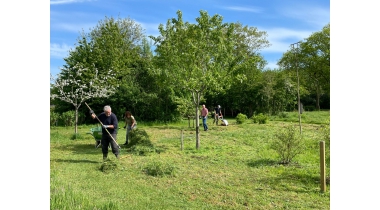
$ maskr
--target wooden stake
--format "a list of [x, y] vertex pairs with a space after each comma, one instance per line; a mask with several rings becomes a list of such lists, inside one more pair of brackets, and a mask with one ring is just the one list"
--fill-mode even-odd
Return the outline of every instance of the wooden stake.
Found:
[[320, 141], [320, 184], [321, 192], [326, 192], [326, 178], [325, 161], [325, 143], [324, 141]]

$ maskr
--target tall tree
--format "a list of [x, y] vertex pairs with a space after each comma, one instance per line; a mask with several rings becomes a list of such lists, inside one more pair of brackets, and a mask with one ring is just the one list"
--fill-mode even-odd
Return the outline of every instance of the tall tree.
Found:
[[245, 60], [251, 56], [251, 53], [268, 45], [268, 43], [265, 39], [266, 32], [259, 32], [256, 28], [250, 27], [243, 27], [238, 23], [223, 23], [223, 18], [219, 15], [209, 16], [207, 12], [200, 10], [200, 17], [196, 18], [196, 24], [182, 21], [182, 11], [177, 11], [177, 19], [173, 18], [168, 20], [165, 28], [161, 23], [159, 27], [160, 36], [156, 37], [151, 36], [157, 46], [155, 50], [156, 54], [154, 60], [156, 67], [155, 71], [167, 85], [174, 87], [175, 91], [180, 90], [184, 90], [191, 94], [193, 104], [195, 109], [196, 123], [196, 149], [200, 148], [199, 123], [199, 106], [203, 96], [206, 92], [228, 88], [234, 78], [233, 74], [241, 65], [245, 65]]
[[283, 70], [290, 71], [295, 72], [298, 67], [301, 86], [307, 87], [307, 91], [316, 96], [315, 103], [315, 107], [320, 111], [320, 99], [323, 94], [327, 94], [329, 97], [330, 85], [330, 24], [327, 24], [322, 30], [314, 33], [304, 40], [299, 43], [299, 48], [291, 49], [285, 53], [279, 61], [278, 64]]
[[[110, 104], [116, 114], [123, 114], [126, 108], [132, 109], [144, 103], [154, 100], [157, 96], [154, 93], [150, 94], [145, 88], [154, 89], [154, 83], [151, 76], [146, 73], [152, 58], [152, 52], [146, 37], [142, 28], [137, 22], [129, 18], [121, 18], [105, 17], [105, 19], [99, 21], [97, 25], [88, 32], [82, 32], [77, 41], [75, 49], [71, 50], [68, 57], [64, 59], [66, 63], [64, 67], [68, 69], [79, 63], [89, 69], [81, 75], [83, 81], [89, 81], [95, 73], [95, 67], [99, 78], [105, 77], [110, 69], [115, 75], [106, 81], [111, 85], [116, 88], [114, 97], [100, 100], [96, 98], [90, 99], [89, 104], [96, 108], [105, 104]], [[149, 86], [144, 85], [149, 83]], [[142, 110], [141, 113], [146, 113]]]

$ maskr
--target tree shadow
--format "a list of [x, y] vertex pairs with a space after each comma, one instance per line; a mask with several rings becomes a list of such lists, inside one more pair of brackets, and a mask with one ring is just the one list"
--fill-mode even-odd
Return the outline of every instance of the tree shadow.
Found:
[[[264, 185], [272, 186], [274, 183], [278, 183], [278, 185], [281, 185], [281, 183], [287, 183], [283, 186], [280, 186], [280, 188], [284, 188], [283, 190], [287, 191], [291, 191], [299, 193], [308, 193], [316, 191], [315, 188], [311, 189], [307, 187], [300, 189], [288, 189], [291, 188], [286, 185], [292, 186], [292, 183], [294, 183], [293, 186], [297, 186], [301, 185], [308, 186], [315, 185], [316, 187], [319, 186], [320, 180], [319, 174], [312, 174], [306, 173], [303, 171], [296, 170], [303, 167], [297, 163], [285, 164], [281, 164], [280, 161], [277, 161], [269, 159], [261, 159], [253, 161], [253, 159], [247, 163], [248, 166], [257, 168], [260, 167], [272, 166], [273, 167], [280, 167], [281, 165], [286, 167], [289, 169], [282, 171], [279, 175], [275, 177], [263, 178], [258, 178], [257, 181]], [[327, 185], [329, 185], [329, 176], [327, 182]], [[262, 190], [264, 189], [259, 189]]]
[[[276, 189], [276, 190], [281, 191], [281, 190], [288, 191], [292, 191], [298, 193], [303, 193], [318, 192], [320, 191], [315, 189], [319, 186], [320, 179], [318, 175], [306, 174], [302, 173], [298, 173], [297, 170], [292, 170], [291, 172], [287, 171], [282, 173], [276, 177], [264, 178], [258, 179], [257, 181], [264, 185], [273, 186], [275, 183]], [[292, 186], [300, 186], [298, 185], [302, 185], [306, 187], [299, 187], [296, 189], [292, 189]]]
[[252, 161], [248, 161], [247, 165], [251, 167], [256, 167], [267, 166], [278, 165], [278, 161], [273, 160], [269, 159], [261, 159], [259, 160]]
[[52, 161], [59, 162], [75, 163], [100, 163], [99, 161], [85, 160], [87, 159], [80, 160], [64, 159], [52, 159]]

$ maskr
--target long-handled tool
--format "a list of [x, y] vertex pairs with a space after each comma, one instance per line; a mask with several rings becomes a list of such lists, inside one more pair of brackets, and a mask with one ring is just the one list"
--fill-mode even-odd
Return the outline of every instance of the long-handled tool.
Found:
[[[116, 144], [120, 150], [121, 147], [117, 144], [117, 142], [116, 141], [106, 128], [104, 128], [109, 135]], [[103, 123], [100, 121], [96, 115], [97, 114], [94, 114], [96, 118], [102, 126], [103, 127], [104, 127]], [[90, 109], [91, 112], [92, 110], [88, 105], [86, 102], [84, 102], [86, 106]]]

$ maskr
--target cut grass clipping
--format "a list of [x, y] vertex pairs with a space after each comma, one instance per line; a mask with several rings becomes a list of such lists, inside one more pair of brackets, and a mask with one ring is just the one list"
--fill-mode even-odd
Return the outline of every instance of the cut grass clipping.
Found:
[[105, 173], [108, 173], [116, 171], [119, 169], [119, 165], [118, 161], [116, 162], [109, 159], [106, 159], [102, 164], [100, 168], [100, 172], [101, 171]]

